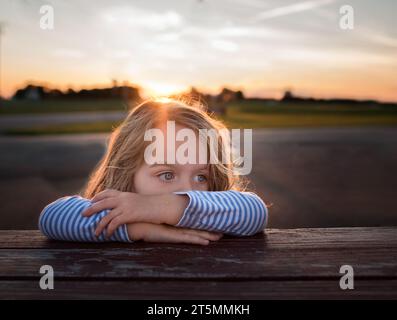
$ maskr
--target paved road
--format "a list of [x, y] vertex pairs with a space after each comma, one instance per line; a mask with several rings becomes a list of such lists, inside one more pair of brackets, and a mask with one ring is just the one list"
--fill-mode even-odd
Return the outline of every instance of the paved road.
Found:
[[126, 112], [120, 111], [109, 111], [105, 112], [89, 112], [67, 113], [40, 114], [24, 115], [0, 115], [0, 132], [9, 129], [52, 125], [74, 123], [82, 123], [104, 121], [117, 121], [122, 120], [126, 117]]
[[[269, 226], [281, 228], [344, 226], [366, 226], [397, 225], [397, 204], [396, 200], [397, 180], [397, 128], [371, 128], [327, 129], [262, 129], [254, 130], [253, 149], [253, 171], [250, 177], [256, 190], [268, 204], [272, 203]], [[2, 197], [0, 204], [0, 229], [25, 228], [36, 228], [38, 214], [45, 205], [61, 196], [77, 193], [83, 186], [89, 173], [103, 154], [108, 136], [107, 134], [77, 135], [37, 137], [0, 137], [0, 193]]]

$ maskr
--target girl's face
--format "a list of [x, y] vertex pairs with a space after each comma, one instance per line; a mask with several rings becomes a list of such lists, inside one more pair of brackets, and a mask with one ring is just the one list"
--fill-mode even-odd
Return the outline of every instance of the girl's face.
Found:
[[[193, 190], [208, 191], [209, 187], [208, 178], [209, 180], [209, 170], [207, 164], [198, 164], [198, 152], [196, 152], [197, 158], [196, 164], [179, 164], [176, 158], [176, 151], [180, 145], [184, 143], [183, 141], [175, 141], [175, 150], [167, 151], [167, 133], [166, 124], [158, 128], [163, 132], [164, 140], [164, 164], [159, 164], [149, 165], [144, 161], [142, 166], [138, 169], [133, 178], [134, 192], [141, 194], [151, 195], [158, 194], [171, 193], [177, 191], [184, 191]], [[166, 164], [167, 152], [172, 152], [175, 154], [176, 164]], [[184, 127], [177, 124], [175, 126], [175, 133], [184, 128]], [[196, 141], [197, 151], [199, 141], [198, 137], [196, 135]]]

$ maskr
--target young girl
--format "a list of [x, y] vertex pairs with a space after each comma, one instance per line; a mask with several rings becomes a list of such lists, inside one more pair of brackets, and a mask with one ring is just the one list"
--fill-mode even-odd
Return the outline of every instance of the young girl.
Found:
[[[148, 164], [144, 156], [149, 143], [145, 138], [145, 132], [154, 128], [158, 129], [167, 137], [167, 122], [174, 121], [176, 130], [190, 129], [194, 131], [199, 143], [198, 129], [215, 129], [216, 133], [226, 128], [221, 122], [210, 117], [201, 106], [193, 105], [174, 100], [150, 100], [142, 103], [130, 111], [123, 123], [111, 133], [106, 153], [90, 176], [83, 194], [63, 197], [51, 203], [44, 208], [39, 219], [39, 228], [48, 238], [69, 241], [103, 242], [108, 241], [135, 242], [134, 241], [189, 243], [206, 245], [211, 241], [219, 240], [225, 234], [240, 236], [248, 236], [262, 231], [267, 223], [268, 211], [263, 201], [254, 193], [244, 191], [241, 178], [234, 174], [235, 164], [222, 162], [202, 164], [189, 164], [159, 162], [155, 164]], [[224, 139], [218, 134], [215, 144], [207, 141], [206, 149], [219, 155], [227, 149]], [[177, 152], [175, 150], [166, 150], [165, 154]], [[176, 146], [181, 142], [175, 141]]]

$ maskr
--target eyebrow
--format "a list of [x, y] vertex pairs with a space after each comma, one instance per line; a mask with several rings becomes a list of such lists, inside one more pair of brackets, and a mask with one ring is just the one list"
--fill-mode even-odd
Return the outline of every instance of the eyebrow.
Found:
[[155, 163], [148, 166], [150, 167], [150, 168], [158, 166], [175, 166], [175, 164], [161, 163]]
[[[159, 163], [155, 163], [150, 165], [149, 164], [149, 168], [165, 166], [171, 167], [175, 167], [177, 166], [176, 164], [162, 163], [163, 164]], [[209, 169], [208, 163], [205, 167], [202, 167], [197, 170], [205, 170]]]

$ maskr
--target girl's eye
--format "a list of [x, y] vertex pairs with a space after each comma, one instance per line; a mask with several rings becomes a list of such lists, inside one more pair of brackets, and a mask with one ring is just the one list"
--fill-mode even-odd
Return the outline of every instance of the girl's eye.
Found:
[[174, 174], [171, 172], [164, 172], [157, 176], [160, 178], [160, 179], [166, 182], [168, 182], [172, 180], [173, 178], [174, 180]]
[[207, 179], [205, 175], [198, 175], [195, 177], [195, 181], [201, 183], [207, 182]]

